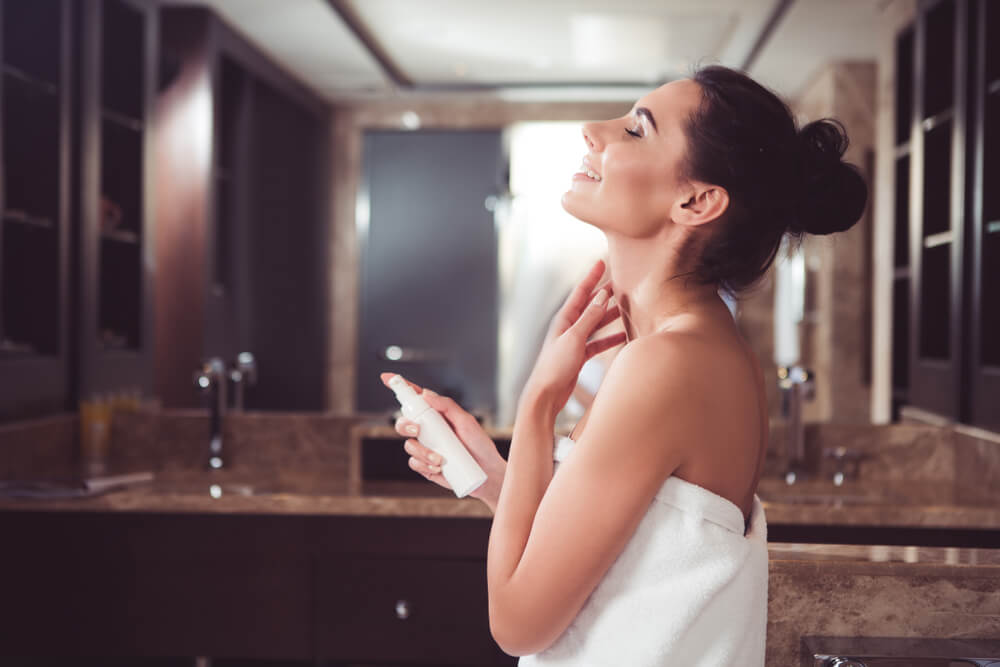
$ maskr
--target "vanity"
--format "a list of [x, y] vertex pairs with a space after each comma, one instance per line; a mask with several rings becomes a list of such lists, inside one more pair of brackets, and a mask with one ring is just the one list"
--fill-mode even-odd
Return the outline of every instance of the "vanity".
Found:
[[[409, 471], [409, 478], [393, 479], [392, 459], [405, 466], [407, 457], [391, 426], [362, 417], [253, 413], [227, 416], [224, 433], [229, 469], [210, 470], [197, 467], [207, 452], [208, 417], [201, 410], [116, 416], [112, 440], [111, 471], [155, 470], [154, 480], [82, 499], [0, 499], [0, 527], [7, 547], [0, 552], [0, 585], [6, 603], [0, 612], [0, 655], [119, 656], [135, 659], [193, 656], [271, 659], [297, 664], [358, 664], [365, 661], [395, 664], [514, 665], [517, 659], [503, 653], [491, 639], [487, 611], [486, 559], [491, 513], [480, 500], [456, 497]], [[761, 486], [771, 533], [767, 665], [813, 665], [810, 646], [822, 648], [835, 639], [898, 638], [1000, 640], [1000, 550], [965, 546], [793, 543], [772, 539], [781, 527], [834, 525], [884, 531], [942, 525], [987, 533], [1000, 530], [1000, 517], [992, 507], [926, 504], [926, 497], [898, 507], [858, 501], [802, 503], [801, 496], [825, 498], [815, 487], [799, 487], [795, 502], [783, 502], [767, 477]], [[47, 420], [30, 432], [0, 427], [4, 466], [51, 470], [59, 455], [33, 443], [53, 443], [74, 428], [75, 416]], [[859, 488], [840, 487], [844, 498], [859, 496]], [[925, 513], [937, 522], [919, 522]]]

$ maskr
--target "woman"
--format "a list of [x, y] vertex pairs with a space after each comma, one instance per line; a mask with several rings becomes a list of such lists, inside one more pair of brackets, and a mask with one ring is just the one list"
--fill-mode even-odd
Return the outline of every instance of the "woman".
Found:
[[[863, 212], [868, 190], [856, 169], [840, 160], [848, 142], [840, 124], [826, 118], [797, 129], [789, 109], [779, 98], [740, 72], [712, 65], [646, 94], [626, 116], [583, 126], [587, 154], [562, 202], [568, 213], [606, 232], [610, 279], [599, 285], [605, 264], [598, 261], [556, 314], [520, 400], [507, 464], [474, 419], [450, 400], [425, 390], [431, 405], [443, 412], [490, 477], [474, 495], [494, 509], [487, 564], [491, 632], [500, 647], [526, 665], [763, 665], [767, 594], [766, 523], [756, 490], [769, 436], [764, 380], [755, 354], [741, 337], [719, 288], [736, 295], [757, 283], [772, 262], [783, 235], [826, 234], [849, 229]], [[589, 410], [553, 454], [553, 419], [572, 393], [581, 365], [594, 354], [622, 343]], [[445, 487], [436, 456], [411, 438], [404, 445], [412, 468]], [[621, 316], [624, 332], [587, 342], [592, 332]], [[397, 426], [403, 435], [410, 423], [402, 419]]]

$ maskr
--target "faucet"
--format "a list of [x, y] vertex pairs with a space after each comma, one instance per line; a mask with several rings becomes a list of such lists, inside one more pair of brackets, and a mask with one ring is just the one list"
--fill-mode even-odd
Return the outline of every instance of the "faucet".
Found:
[[796, 365], [778, 367], [779, 384], [782, 394], [782, 416], [786, 418], [787, 427], [786, 442], [787, 464], [785, 475], [786, 484], [791, 485], [800, 479], [807, 478], [805, 448], [804, 425], [802, 418], [802, 402], [814, 398], [814, 372]]
[[202, 368], [195, 372], [194, 379], [197, 386], [204, 392], [212, 392], [210, 427], [210, 436], [208, 469], [218, 469], [223, 467], [224, 463], [222, 456], [222, 418], [226, 408], [226, 392], [227, 376], [224, 363], [220, 357], [212, 357], [203, 363]]
[[[858, 470], [860, 461], [871, 458], [870, 456], [859, 451], [842, 446], [831, 448], [824, 448], [822, 457], [834, 459], [836, 463], [836, 469], [832, 477], [833, 484], [841, 487], [846, 479], [858, 479]], [[849, 464], [853, 470], [845, 469]]]
[[234, 401], [233, 412], [243, 412], [243, 396], [245, 384], [255, 385], [257, 377], [257, 368], [254, 356], [249, 352], [241, 352], [238, 356], [229, 376], [234, 385]]

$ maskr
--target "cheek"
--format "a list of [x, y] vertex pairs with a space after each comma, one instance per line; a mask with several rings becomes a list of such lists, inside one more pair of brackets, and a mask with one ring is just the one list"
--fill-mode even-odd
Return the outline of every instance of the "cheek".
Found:
[[606, 162], [609, 166], [604, 175], [607, 184], [612, 185], [617, 199], [629, 200], [630, 207], [659, 209], [668, 198], [673, 180], [670, 167], [664, 160], [651, 160], [648, 156], [636, 151], [629, 152], [619, 151], [617, 155], [609, 154]]

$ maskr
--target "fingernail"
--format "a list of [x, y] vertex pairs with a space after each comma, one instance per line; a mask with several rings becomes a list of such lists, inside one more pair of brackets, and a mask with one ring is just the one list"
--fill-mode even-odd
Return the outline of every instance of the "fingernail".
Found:
[[412, 435], [417, 435], [418, 431], [418, 427], [415, 425], [409, 425], [405, 427], [406, 432]]
[[428, 388], [425, 388], [423, 393], [433, 396], [437, 396], [436, 392]]
[[432, 462], [436, 464], [440, 464], [442, 459], [440, 455], [435, 453], [431, 453], [433, 454], [430, 454], [429, 458]]
[[603, 305], [606, 301], [608, 297], [607, 290], [602, 288], [595, 297], [593, 303], [597, 305]]

